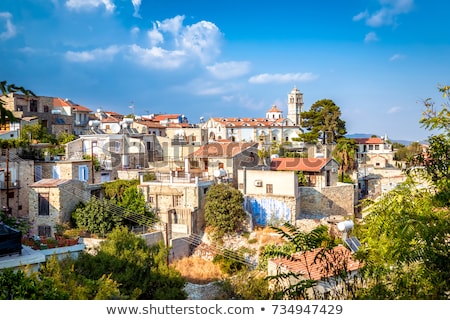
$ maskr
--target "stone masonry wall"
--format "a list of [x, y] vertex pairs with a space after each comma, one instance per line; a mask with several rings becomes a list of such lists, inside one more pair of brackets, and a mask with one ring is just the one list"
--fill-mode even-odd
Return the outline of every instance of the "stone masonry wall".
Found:
[[351, 216], [354, 212], [355, 196], [353, 184], [344, 184], [332, 187], [324, 187], [319, 191], [318, 189], [309, 187], [299, 187], [300, 199], [300, 218], [315, 216], [323, 217], [324, 216]]

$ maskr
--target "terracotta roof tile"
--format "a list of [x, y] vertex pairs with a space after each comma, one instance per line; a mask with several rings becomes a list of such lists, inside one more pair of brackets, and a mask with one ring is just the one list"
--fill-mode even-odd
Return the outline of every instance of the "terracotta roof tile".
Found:
[[319, 280], [330, 277], [334, 275], [333, 271], [336, 272], [336, 268], [327, 268], [327, 261], [334, 264], [336, 267], [341, 269], [346, 268], [349, 272], [358, 270], [362, 267], [362, 263], [354, 260], [350, 250], [341, 244], [329, 251], [325, 251], [321, 248], [313, 249], [315, 250], [295, 254], [295, 260], [293, 261], [287, 259], [281, 258], [270, 259], [272, 263], [274, 263], [278, 266], [285, 268], [289, 272], [293, 272], [297, 274], [302, 274], [305, 278], [313, 280]]
[[381, 138], [377, 137], [371, 137], [369, 138], [354, 138], [357, 144], [383, 144], [384, 142]]
[[270, 165], [270, 169], [277, 171], [295, 171], [316, 172], [320, 172], [321, 170], [331, 159], [321, 158], [272, 158]]

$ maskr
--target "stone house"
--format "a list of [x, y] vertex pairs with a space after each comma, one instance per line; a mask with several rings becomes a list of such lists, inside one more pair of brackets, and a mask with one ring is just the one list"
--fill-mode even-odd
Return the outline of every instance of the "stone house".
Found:
[[148, 181], [144, 181], [141, 174], [140, 183], [138, 187], [143, 193], [147, 203], [150, 207], [154, 209], [158, 217], [164, 223], [168, 223], [170, 234], [188, 235], [201, 233], [204, 227], [204, 220], [203, 203], [207, 192], [214, 182], [207, 179], [185, 175], [181, 176], [175, 176], [171, 174], [160, 174], [156, 176], [157, 180]]
[[317, 281], [316, 285], [307, 290], [308, 298], [313, 299], [341, 299], [345, 298], [345, 282], [351, 282], [363, 265], [354, 259], [350, 250], [341, 244], [328, 251], [322, 248], [318, 248], [310, 251], [295, 253], [295, 260], [291, 260], [283, 258], [268, 259], [268, 275], [272, 276], [285, 273], [293, 273], [300, 276], [300, 280], [293, 277], [284, 278], [281, 285], [285, 288], [295, 284], [301, 280], [312, 280]]
[[355, 138], [357, 148], [356, 153], [356, 159], [359, 165], [371, 165], [377, 168], [382, 168], [391, 167], [395, 164], [393, 160], [395, 152], [394, 152], [391, 144], [387, 142], [386, 138], [383, 139], [379, 137], [372, 137], [368, 138]]
[[67, 160], [81, 160], [85, 157], [98, 159], [99, 165], [100, 179], [97, 180], [98, 173], [96, 171], [96, 183], [111, 181], [117, 179], [117, 171], [121, 170], [149, 168], [149, 161], [153, 156], [153, 151], [155, 143], [155, 136], [150, 134], [128, 133], [104, 134], [97, 134], [81, 135], [80, 138], [66, 144], [66, 154]]
[[338, 183], [338, 169], [339, 165], [337, 161], [331, 158], [274, 158], [271, 162], [270, 169], [277, 171], [286, 171], [303, 172], [307, 182], [305, 186], [299, 186], [300, 208], [300, 212], [297, 218], [311, 218], [320, 219], [333, 217], [339, 219], [354, 214], [354, 210], [357, 199], [355, 185], [348, 183]]
[[236, 188], [238, 184], [237, 174], [239, 169], [258, 166], [258, 144], [249, 142], [242, 143], [227, 141], [222, 141], [220, 142], [214, 142], [202, 146], [196, 151], [187, 156], [190, 171], [199, 171], [203, 173], [203, 176], [222, 181], [227, 181], [232, 183]]
[[29, 220], [32, 226], [31, 233], [41, 236], [53, 236], [56, 231], [56, 226], [70, 221], [72, 212], [80, 202], [85, 202], [89, 200], [91, 196], [91, 192], [85, 182], [77, 180], [61, 179], [43, 179], [29, 185]]
[[15, 150], [8, 150], [2, 149], [0, 159], [0, 204], [2, 208], [6, 208], [15, 216], [22, 217], [26, 217], [28, 213], [28, 196], [29, 192], [28, 185], [34, 182], [34, 162], [31, 160], [22, 159], [18, 157]]

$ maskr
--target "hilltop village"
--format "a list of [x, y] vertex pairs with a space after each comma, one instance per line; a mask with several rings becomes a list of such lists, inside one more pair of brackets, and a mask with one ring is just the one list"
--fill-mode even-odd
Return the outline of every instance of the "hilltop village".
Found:
[[[121, 180], [139, 180], [138, 186], [148, 206], [155, 214], [158, 222], [146, 236], [147, 243], [151, 244], [162, 239], [171, 249], [170, 259], [174, 260], [191, 254], [193, 244], [200, 245], [205, 230], [204, 201], [208, 191], [214, 184], [229, 183], [243, 194], [249, 233], [256, 228], [289, 223], [304, 230], [311, 230], [318, 225], [339, 226], [335, 230], [346, 231], [345, 222], [363, 217], [357, 205], [362, 198], [375, 199], [405, 180], [400, 164], [394, 160], [395, 150], [387, 137], [355, 138], [354, 158], [346, 172], [347, 180], [340, 179], [343, 169], [342, 163], [334, 156], [335, 143], [320, 138], [316, 143], [299, 141], [298, 136], [303, 132], [301, 115], [304, 111], [303, 94], [295, 86], [287, 96], [287, 116], [274, 104], [260, 118], [219, 118], [202, 119], [199, 123], [190, 123], [183, 114], [124, 115], [99, 109], [94, 111], [67, 99], [40, 96], [30, 97], [14, 92], [2, 98], [6, 109], [11, 111], [18, 121], [4, 124], [1, 131], [0, 140], [19, 138], [22, 126], [39, 123], [47, 133], [54, 135], [73, 134], [77, 138], [55, 148], [36, 139], [31, 132], [26, 146], [27, 154], [11, 146], [3, 147], [0, 162], [1, 205], [6, 213], [15, 217], [27, 219], [31, 224], [30, 233], [32, 237], [49, 238], [56, 234], [60, 225], [70, 223], [72, 213], [80, 202], [86, 202], [93, 197], [102, 197], [102, 183]], [[45, 254], [39, 258], [33, 256], [31, 248], [22, 245], [17, 256], [12, 252], [0, 262], [2, 268], [26, 264], [40, 265], [46, 258]], [[74, 244], [58, 248], [62, 252], [76, 252], [91, 247], [96, 240], [84, 237]], [[343, 246], [349, 252], [356, 248]]]

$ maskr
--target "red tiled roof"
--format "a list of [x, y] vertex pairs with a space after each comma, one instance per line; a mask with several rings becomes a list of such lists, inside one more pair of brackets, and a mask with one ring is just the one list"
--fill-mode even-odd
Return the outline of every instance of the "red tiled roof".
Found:
[[215, 143], [210, 143], [201, 147], [196, 151], [189, 156], [192, 157], [232, 157], [238, 154], [251, 147], [256, 146], [256, 144], [247, 142], [248, 143], [228, 142], [213, 142]]
[[120, 119], [113, 117], [107, 117], [109, 118], [102, 119], [101, 122], [104, 123], [119, 123], [120, 121]]
[[166, 126], [164, 126], [158, 122], [155, 122], [151, 120], [139, 120], [135, 122], [137, 123], [146, 126], [148, 128], [166, 128]]
[[53, 106], [56, 107], [72, 107], [73, 110], [83, 112], [90, 112], [93, 111], [88, 108], [77, 104], [68, 99], [63, 99], [58, 97], [54, 97], [53, 100]]
[[354, 138], [354, 139], [356, 142], [356, 144], [383, 144], [384, 142], [381, 138], [377, 137], [371, 137], [369, 138]]
[[270, 110], [266, 111], [269, 112], [280, 112], [282, 111], [278, 109], [276, 105], [273, 105]]
[[182, 115], [178, 114], [165, 114], [163, 115], [156, 115], [153, 119], [153, 121], [162, 121], [168, 119], [177, 119]]
[[285, 124], [286, 118], [275, 119], [259, 118], [213, 118], [213, 120], [224, 125], [228, 127], [259, 127], [264, 126], [268, 127], [276, 125], [277, 126], [287, 125]]
[[[293, 261], [282, 258], [271, 259], [272, 262], [279, 266], [286, 268], [289, 272], [293, 272], [297, 274], [302, 274], [305, 278], [313, 280], [319, 280], [331, 277], [335, 275], [336, 269], [341, 269], [346, 268], [349, 272], [358, 270], [362, 267], [362, 263], [354, 260], [352, 256], [351, 251], [342, 245], [338, 245], [329, 251], [324, 251], [321, 253], [322, 248], [318, 248], [307, 252], [295, 254], [295, 260]], [[327, 260], [335, 266], [335, 268], [327, 268]]]
[[270, 169], [277, 171], [295, 171], [316, 172], [320, 172], [321, 170], [331, 159], [321, 158], [272, 158], [270, 165]]
[[53, 99], [53, 105], [56, 107], [61, 107], [72, 106], [72, 104], [67, 100], [61, 98], [55, 97]]
[[91, 112], [92, 110], [86, 107], [79, 105], [73, 105], [72, 108], [74, 111], [83, 112]]

